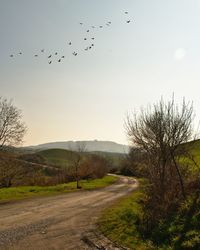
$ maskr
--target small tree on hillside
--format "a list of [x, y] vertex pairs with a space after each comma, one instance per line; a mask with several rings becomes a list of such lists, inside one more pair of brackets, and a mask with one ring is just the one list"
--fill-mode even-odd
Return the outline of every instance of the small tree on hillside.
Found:
[[13, 145], [13, 146], [17, 145], [22, 142], [22, 140], [26, 131], [26, 127], [24, 123], [21, 120], [22, 116], [20, 110], [12, 104], [12, 101], [8, 101], [7, 99], [0, 97], [0, 148], [6, 145], [7, 146]]
[[13, 159], [1, 159], [0, 157], [0, 188], [4, 187], [8, 187], [12, 186], [13, 183], [12, 183], [14, 179], [20, 176], [23, 172], [22, 167]]
[[75, 149], [76, 153], [73, 153], [71, 159], [72, 157], [72, 166], [75, 177], [77, 189], [80, 189], [81, 187], [79, 183], [80, 179], [80, 169], [83, 158], [83, 154], [86, 150], [86, 145], [85, 143], [80, 141], [81, 142], [76, 142], [76, 147]]
[[[133, 114], [133, 116], [127, 116], [126, 125], [127, 134], [132, 144], [140, 149], [145, 153], [147, 161], [147, 166], [149, 178], [151, 183], [154, 187], [155, 195], [159, 201], [169, 199], [169, 196], [166, 197], [167, 193], [171, 192], [171, 195], [176, 195], [179, 190], [183, 197], [185, 197], [184, 181], [180, 167], [180, 163], [179, 158], [182, 154], [180, 145], [191, 139], [192, 133], [193, 106], [183, 100], [182, 105], [179, 107], [174, 101], [174, 97], [172, 100], [166, 103], [161, 99], [158, 103], [151, 106], [145, 110], [141, 110], [140, 116]], [[177, 190], [177, 183], [179, 187]]]

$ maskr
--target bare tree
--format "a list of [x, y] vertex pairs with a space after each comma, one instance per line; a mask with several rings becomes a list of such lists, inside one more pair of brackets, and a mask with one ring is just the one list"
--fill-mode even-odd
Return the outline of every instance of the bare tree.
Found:
[[182, 154], [180, 145], [190, 140], [193, 132], [192, 128], [193, 108], [192, 104], [188, 103], [183, 99], [181, 107], [174, 103], [174, 96], [172, 100], [165, 103], [162, 98], [158, 103], [148, 107], [146, 111], [142, 110], [139, 116], [135, 114], [127, 117], [125, 125], [126, 126], [127, 134], [132, 144], [142, 150], [146, 155], [148, 172], [151, 183], [155, 186], [156, 193], [159, 193], [159, 199], [165, 199], [165, 194], [173, 184], [177, 187], [176, 181], [178, 181], [182, 196], [185, 197], [184, 182], [180, 167], [180, 162], [178, 159]]
[[83, 162], [80, 167], [80, 174], [81, 178], [88, 179], [92, 179], [101, 178], [107, 174], [109, 165], [109, 161], [105, 158], [99, 155], [91, 154], [89, 156], [88, 154], [86, 158]]
[[21, 120], [22, 116], [20, 110], [12, 104], [12, 101], [8, 101], [7, 99], [0, 97], [0, 148], [4, 146], [5, 145], [9, 146], [12, 145], [17, 145], [22, 142], [23, 137], [26, 131], [26, 127], [24, 123]]
[[83, 158], [83, 154], [86, 150], [86, 145], [85, 143], [80, 141], [81, 142], [78, 141], [77, 140], [76, 145], [75, 149], [76, 153], [73, 152], [71, 159], [72, 157], [72, 167], [74, 172], [75, 180], [76, 178], [77, 189], [80, 189], [81, 187], [79, 183], [80, 179], [80, 168]]

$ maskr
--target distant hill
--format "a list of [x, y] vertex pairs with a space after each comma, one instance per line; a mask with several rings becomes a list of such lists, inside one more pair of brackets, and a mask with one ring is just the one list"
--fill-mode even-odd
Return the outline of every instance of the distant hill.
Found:
[[55, 148], [60, 149], [65, 149], [75, 151], [77, 151], [79, 145], [85, 145], [85, 151], [90, 152], [96, 151], [109, 152], [116, 153], [120, 153], [125, 154], [123, 153], [128, 153], [129, 149], [130, 148], [126, 145], [120, 144], [110, 141], [101, 141], [96, 140], [92, 141], [71, 141], [53, 142], [49, 143], [41, 144], [34, 146], [26, 147], [29, 149], [36, 150], [55, 149]]

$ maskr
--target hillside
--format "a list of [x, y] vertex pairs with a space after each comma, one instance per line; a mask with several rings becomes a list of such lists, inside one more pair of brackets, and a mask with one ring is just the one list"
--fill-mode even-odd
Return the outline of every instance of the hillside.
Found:
[[49, 149], [45, 150], [42, 150], [36, 154], [42, 156], [45, 160], [47, 165], [51, 165], [61, 167], [65, 167], [63, 168], [70, 166], [70, 164], [73, 158], [76, 154], [75, 152], [63, 149]]
[[191, 165], [191, 170], [192, 172], [196, 171], [198, 172], [200, 168], [200, 141], [199, 139], [197, 140], [191, 141], [182, 145], [182, 147], [186, 148], [187, 150], [189, 147], [189, 155], [181, 158], [181, 161], [184, 162], [186, 163], [184, 164], [189, 164], [190, 167]]
[[[46, 149], [48, 150], [43, 150], [39, 152], [38, 152], [34, 155], [38, 155], [45, 159], [45, 163], [48, 165], [54, 166], [61, 167], [65, 168], [70, 166], [74, 158], [75, 156], [76, 158], [76, 152], [68, 150], [62, 149]], [[109, 166], [111, 169], [114, 168], [120, 168], [121, 164], [121, 162], [124, 158], [124, 154], [118, 153], [114, 153], [98, 151], [93, 151], [95, 152], [87, 152], [83, 153], [85, 158], [86, 158], [92, 155], [96, 155], [100, 156], [104, 158], [109, 162]]]
[[77, 151], [78, 145], [81, 144], [83, 145], [84, 143], [86, 151], [90, 152], [97, 151], [107, 152], [120, 153], [125, 154], [123, 153], [128, 153], [129, 149], [130, 148], [126, 145], [120, 144], [110, 141], [101, 141], [95, 140], [93, 141], [71, 141], [53, 142], [49, 143], [41, 144], [34, 146], [26, 147], [27, 149], [31, 150], [36, 150], [53, 149], [57, 148], [61, 149], [65, 149], [73, 151]]
[[3, 151], [1, 149], [0, 154], [0, 187], [4, 187], [24, 185], [45, 184], [49, 179], [50, 181], [51, 176], [55, 176], [60, 173], [60, 169], [45, 165], [45, 159], [35, 154], [30, 154], [22, 155], [18, 153]]

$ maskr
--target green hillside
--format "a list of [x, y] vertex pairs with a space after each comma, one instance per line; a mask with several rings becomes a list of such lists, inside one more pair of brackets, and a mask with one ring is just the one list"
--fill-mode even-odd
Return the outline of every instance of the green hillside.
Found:
[[52, 165], [54, 166], [61, 167], [65, 168], [70, 166], [73, 159], [76, 155], [76, 152], [71, 151], [63, 149], [47, 149], [49, 150], [44, 150], [37, 153], [38, 155], [42, 156], [45, 160], [47, 165]]
[[200, 140], [194, 140], [182, 145], [186, 150], [187, 151], [189, 147], [189, 155], [184, 156], [181, 158], [181, 162], [185, 163], [186, 165], [191, 166], [191, 170], [192, 172], [197, 171], [199, 171], [200, 167]]
[[[73, 159], [76, 155], [77, 154], [76, 152], [63, 149], [47, 149], [49, 150], [44, 150], [37, 153], [37, 155], [39, 155], [44, 158], [47, 165], [50, 165], [59, 167], [63, 167], [65, 168], [70, 166]], [[124, 159], [124, 154], [119, 153], [115, 153], [103, 152], [98, 151], [96, 152], [87, 152], [83, 153], [85, 158], [89, 157], [91, 155], [98, 155], [104, 158], [109, 161], [109, 166], [112, 168], [120, 168], [122, 160]]]

